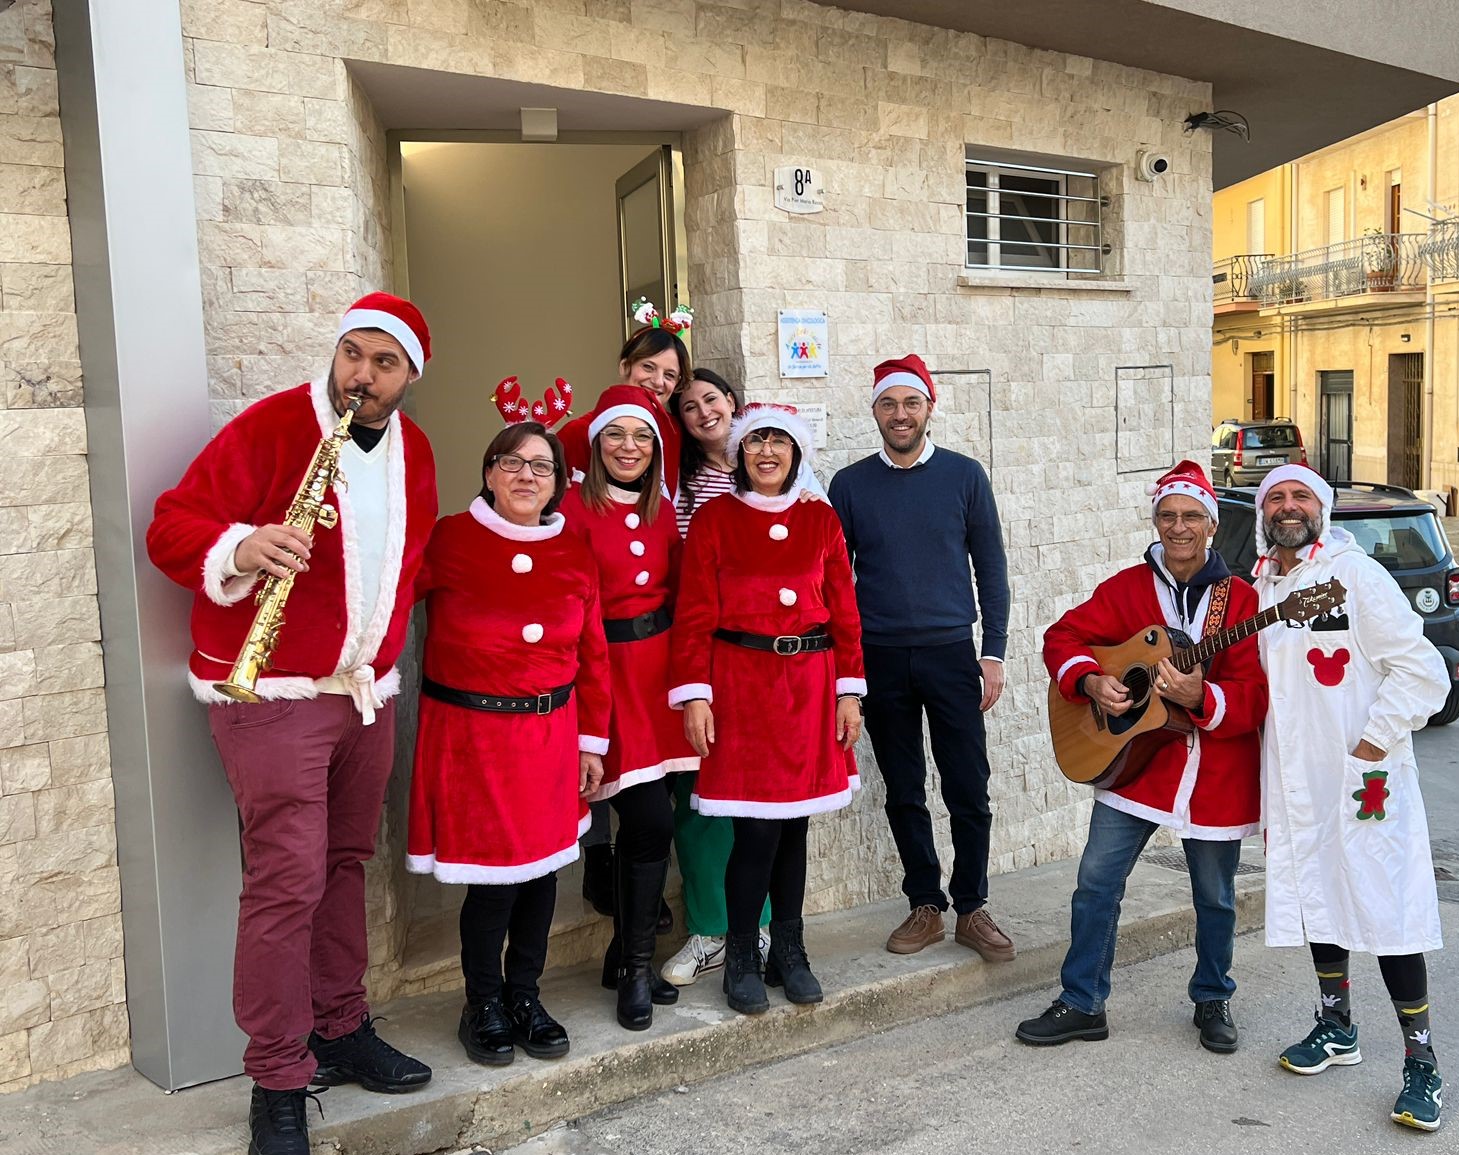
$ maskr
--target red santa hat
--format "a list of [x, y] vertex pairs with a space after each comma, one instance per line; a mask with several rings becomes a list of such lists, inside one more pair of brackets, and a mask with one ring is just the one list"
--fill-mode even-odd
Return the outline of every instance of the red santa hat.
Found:
[[377, 329], [386, 332], [401, 344], [417, 373], [421, 373], [430, 356], [430, 339], [428, 326], [421, 312], [408, 300], [383, 292], [373, 292], [359, 299], [343, 316], [337, 333], [336, 344], [350, 331], [365, 329]]
[[912, 388], [924, 394], [932, 404], [936, 403], [935, 385], [922, 359], [917, 354], [908, 354], [901, 358], [882, 362], [875, 367], [872, 398], [873, 402], [887, 389], [899, 386]]
[[650, 427], [661, 446], [663, 440], [658, 418], [649, 407], [649, 399], [653, 395], [637, 385], [617, 384], [604, 390], [589, 418], [588, 433], [590, 441], [596, 438], [607, 425], [621, 417], [632, 417], [644, 422]]
[[1200, 465], [1192, 460], [1183, 460], [1156, 481], [1147, 485], [1146, 490], [1152, 497], [1152, 514], [1157, 511], [1160, 503], [1166, 497], [1172, 495], [1183, 495], [1197, 500], [1213, 520], [1219, 520], [1218, 507], [1214, 490]]
[[790, 435], [800, 449], [803, 471], [807, 469], [814, 455], [813, 433], [809, 424], [793, 406], [758, 402], [743, 406], [735, 415], [732, 421], [727, 446], [727, 457], [732, 465], [737, 463], [739, 445], [745, 436], [756, 429], [779, 429]]

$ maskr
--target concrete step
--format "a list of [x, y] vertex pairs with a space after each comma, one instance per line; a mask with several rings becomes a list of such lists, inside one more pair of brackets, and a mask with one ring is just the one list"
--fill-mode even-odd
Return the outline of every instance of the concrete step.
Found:
[[[950, 915], [947, 940], [911, 957], [885, 952], [885, 938], [906, 914], [900, 900], [809, 918], [806, 944], [827, 999], [818, 1007], [793, 1008], [773, 989], [769, 1013], [747, 1018], [727, 1010], [716, 974], [683, 991], [677, 1006], [656, 1009], [654, 1027], [643, 1033], [624, 1032], [615, 1022], [613, 995], [599, 987], [596, 967], [549, 973], [543, 984], [543, 1002], [572, 1034], [572, 1053], [561, 1061], [543, 1062], [520, 1055], [509, 1068], [481, 1068], [466, 1059], [454, 1036], [462, 1002], [459, 991], [417, 996], [379, 1008], [383, 1037], [434, 1067], [430, 1085], [408, 1096], [381, 1096], [350, 1088], [333, 1088], [322, 1096], [324, 1119], [311, 1118], [314, 1151], [334, 1155], [415, 1155], [476, 1145], [495, 1150], [612, 1104], [1022, 992], [1056, 987], [1067, 940], [1069, 904], [1077, 862], [1068, 860], [995, 877], [990, 911], [1019, 948], [1015, 962], [992, 965], [953, 941]], [[249, 1082], [241, 1077], [166, 1095], [133, 1071], [123, 1070], [44, 1084], [5, 1098], [0, 1113], [0, 1155], [31, 1155], [64, 1151], [69, 1155], [232, 1155], [246, 1149]], [[1121, 925], [1118, 963], [1138, 961], [1188, 945], [1195, 931], [1188, 879], [1178, 850], [1150, 851], [1131, 875]], [[1260, 841], [1248, 840], [1238, 883], [1238, 933], [1261, 925], [1264, 894]]]

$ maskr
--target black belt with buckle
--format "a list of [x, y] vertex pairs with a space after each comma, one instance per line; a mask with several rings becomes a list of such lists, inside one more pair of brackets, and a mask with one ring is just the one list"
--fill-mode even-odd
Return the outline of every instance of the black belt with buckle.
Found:
[[570, 699], [574, 687], [571, 683], [534, 696], [514, 697], [499, 696], [466, 691], [443, 685], [424, 677], [420, 686], [423, 694], [439, 701], [465, 708], [489, 712], [546, 715], [566, 705]]
[[666, 606], [628, 619], [605, 619], [603, 624], [606, 640], [610, 643], [632, 642], [649, 638], [665, 632], [672, 626], [672, 616]]
[[772, 636], [718, 628], [713, 635], [718, 639], [747, 648], [787, 656], [803, 653], [828, 651], [833, 648], [833, 642], [824, 627], [816, 627], [802, 635], [790, 635]]

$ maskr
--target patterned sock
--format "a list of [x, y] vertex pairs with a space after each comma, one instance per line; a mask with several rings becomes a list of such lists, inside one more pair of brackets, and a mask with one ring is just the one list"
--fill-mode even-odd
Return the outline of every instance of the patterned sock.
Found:
[[1351, 1012], [1349, 970], [1349, 960], [1345, 958], [1339, 962], [1316, 963], [1315, 967], [1319, 984], [1321, 1000], [1320, 1018], [1338, 1023], [1345, 1028], [1351, 1027]]
[[1429, 1005], [1428, 1000], [1407, 1002], [1394, 999], [1393, 1004], [1403, 1036], [1407, 1054], [1427, 1062], [1437, 1068], [1437, 1061], [1434, 1049], [1430, 1024]]

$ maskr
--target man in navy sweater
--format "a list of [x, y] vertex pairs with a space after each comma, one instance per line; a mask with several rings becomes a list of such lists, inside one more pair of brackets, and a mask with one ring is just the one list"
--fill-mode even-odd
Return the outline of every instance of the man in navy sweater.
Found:
[[[991, 815], [988, 794], [989, 772], [983, 716], [1001, 696], [1010, 597], [1001, 528], [988, 476], [976, 460], [933, 445], [926, 430], [935, 406], [935, 386], [920, 356], [911, 355], [876, 366], [871, 407], [883, 440], [882, 450], [836, 473], [828, 495], [842, 522], [856, 575], [866, 670], [865, 724], [886, 786], [886, 811], [902, 863], [911, 914], [888, 938], [888, 951], [911, 954], [945, 938], [944, 914], [950, 902], [956, 913], [955, 939], [990, 961], [1013, 960], [1015, 947], [986, 911]], [[924, 710], [951, 824], [955, 861], [945, 893], [928, 810], [922, 720]], [[978, 657], [971, 626], [981, 618], [983, 657]]]

